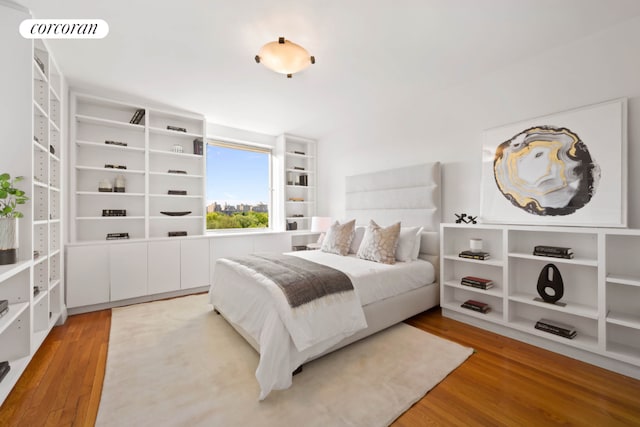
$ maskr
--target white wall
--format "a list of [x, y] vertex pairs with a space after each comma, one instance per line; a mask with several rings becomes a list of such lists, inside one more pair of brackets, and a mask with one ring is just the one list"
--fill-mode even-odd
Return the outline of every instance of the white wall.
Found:
[[356, 111], [352, 122], [320, 140], [318, 146], [319, 181], [323, 183], [318, 192], [318, 214], [342, 218], [344, 211], [344, 177], [350, 175], [438, 160], [443, 163], [443, 222], [454, 222], [456, 213], [478, 214], [480, 205], [481, 155], [482, 133], [485, 129], [621, 97], [628, 97], [629, 185], [629, 227], [640, 229], [640, 168], [634, 166], [640, 164], [640, 17], [574, 43], [558, 47], [488, 75], [478, 76], [457, 87], [444, 88], [440, 93], [424, 93], [418, 88], [410, 88], [401, 101], [381, 99], [378, 114], [373, 117], [359, 117]]

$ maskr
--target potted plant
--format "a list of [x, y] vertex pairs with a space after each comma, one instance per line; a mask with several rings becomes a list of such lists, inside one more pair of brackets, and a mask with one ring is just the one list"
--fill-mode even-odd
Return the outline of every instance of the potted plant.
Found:
[[25, 204], [28, 198], [23, 191], [16, 188], [15, 184], [23, 180], [23, 177], [14, 177], [13, 180], [7, 172], [0, 175], [0, 265], [17, 263], [18, 233], [18, 228], [17, 219], [23, 217], [23, 214], [17, 210], [18, 206]]

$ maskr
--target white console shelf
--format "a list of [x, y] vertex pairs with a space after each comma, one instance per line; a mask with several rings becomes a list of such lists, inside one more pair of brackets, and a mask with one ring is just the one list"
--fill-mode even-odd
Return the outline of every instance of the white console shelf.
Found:
[[[640, 379], [640, 263], [636, 262], [640, 247], [640, 230], [492, 225], [441, 224], [441, 303], [443, 315], [524, 341]], [[546, 264], [555, 264], [560, 271], [564, 284], [564, 294], [560, 301], [563, 305], [556, 305], [536, 300], [538, 275]], [[535, 329], [536, 322], [543, 318], [574, 326], [578, 332], [576, 338], [568, 339]], [[575, 258], [567, 259], [535, 256], [532, 251], [536, 245], [571, 247]], [[490, 253], [491, 258], [485, 261], [460, 258], [457, 254], [468, 249], [470, 238], [480, 238], [483, 242], [483, 250]], [[493, 280], [493, 288], [483, 290], [461, 285], [463, 276], [474, 276]], [[491, 312], [484, 314], [462, 308], [460, 304], [469, 299], [480, 301], [491, 305]]]

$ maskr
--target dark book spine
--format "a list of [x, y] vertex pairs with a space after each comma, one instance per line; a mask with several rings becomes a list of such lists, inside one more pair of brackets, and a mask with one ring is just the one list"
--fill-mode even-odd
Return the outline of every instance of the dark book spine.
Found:
[[534, 251], [547, 253], [566, 254], [571, 253], [572, 249], [570, 248], [549, 246], [539, 245], [534, 247]]
[[492, 285], [488, 284], [477, 283], [469, 282], [462, 280], [461, 283], [462, 285], [469, 286], [474, 288], [483, 289], [488, 289], [492, 287]]
[[571, 259], [573, 258], [573, 254], [569, 254], [555, 253], [544, 252], [534, 251], [533, 255], [538, 256], [552, 257], [555, 258]]
[[576, 336], [577, 332], [575, 331], [568, 331], [564, 329], [560, 329], [546, 324], [541, 324], [538, 322], [535, 326], [536, 329], [540, 330], [560, 336], [567, 338], [572, 338]]
[[479, 255], [460, 254], [459, 253], [459, 257], [469, 259], [482, 260], [486, 260], [490, 258], [489, 256]]

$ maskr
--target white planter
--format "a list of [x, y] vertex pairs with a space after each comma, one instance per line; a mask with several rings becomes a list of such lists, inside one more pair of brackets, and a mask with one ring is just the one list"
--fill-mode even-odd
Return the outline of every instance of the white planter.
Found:
[[17, 218], [0, 218], [0, 265], [12, 264], [17, 262], [18, 234], [18, 222]]

